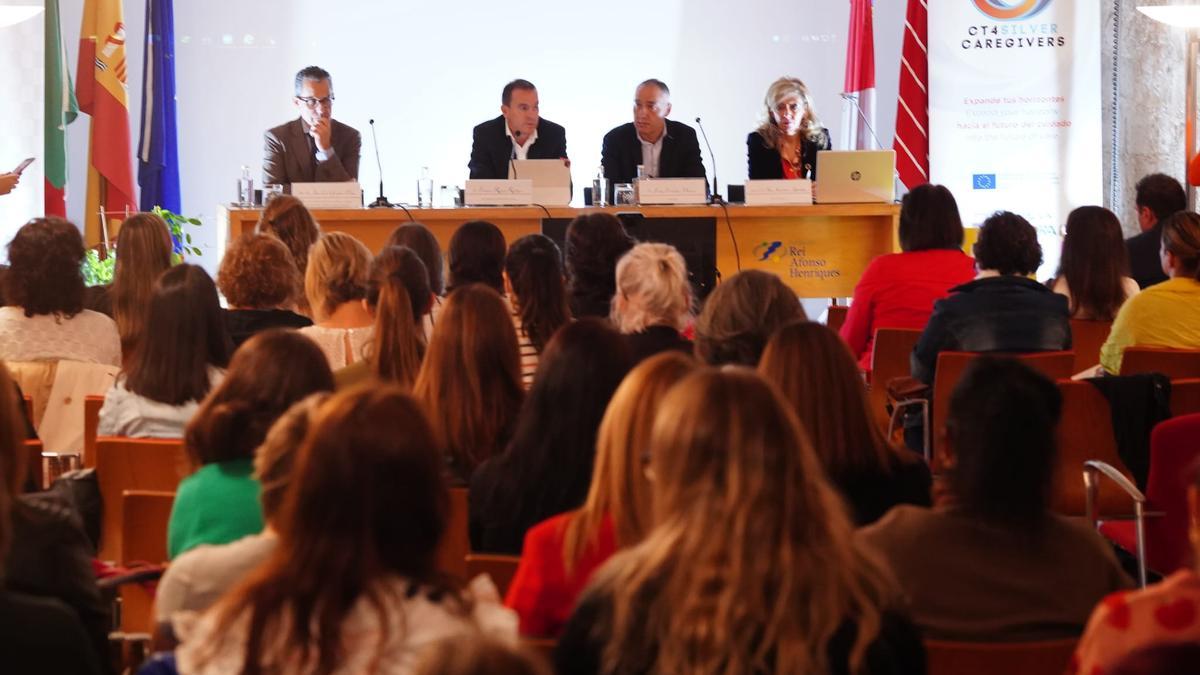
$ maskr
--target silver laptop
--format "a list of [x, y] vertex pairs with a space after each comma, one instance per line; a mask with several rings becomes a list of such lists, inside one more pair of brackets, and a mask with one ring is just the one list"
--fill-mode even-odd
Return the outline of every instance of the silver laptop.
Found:
[[814, 201], [821, 204], [840, 203], [892, 203], [895, 199], [895, 150], [876, 151], [819, 151], [817, 157], [818, 179], [814, 187]]
[[567, 206], [571, 199], [571, 172], [561, 159], [535, 159], [533, 160], [514, 160], [509, 163], [509, 179], [528, 179], [533, 181], [533, 197], [535, 203], [551, 206]]

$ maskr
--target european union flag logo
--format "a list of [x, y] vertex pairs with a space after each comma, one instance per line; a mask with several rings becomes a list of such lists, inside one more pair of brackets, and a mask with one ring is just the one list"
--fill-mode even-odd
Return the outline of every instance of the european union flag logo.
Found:
[[973, 174], [973, 190], [996, 190], [996, 174]]

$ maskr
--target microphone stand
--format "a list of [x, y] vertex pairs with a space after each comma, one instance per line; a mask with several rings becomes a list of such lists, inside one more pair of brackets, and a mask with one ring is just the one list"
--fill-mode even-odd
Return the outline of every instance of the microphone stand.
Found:
[[[877, 148], [882, 151], [883, 147], [876, 133], [865, 114], [858, 100], [858, 95], [843, 92], [839, 95], [844, 99], [852, 103], [862, 121], [863, 125], [867, 128]], [[894, 186], [894, 190], [897, 194], [901, 191], [897, 188], [902, 185], [898, 171], [894, 166], [893, 172]]]
[[374, 119], [369, 119], [369, 125], [371, 128], [374, 148], [377, 162], [377, 166], [380, 178], [379, 185], [379, 195], [377, 199], [369, 205], [369, 208], [394, 208], [395, 205], [390, 202], [384, 195], [384, 185], [381, 164]]
[[709, 152], [713, 167], [713, 187], [709, 202], [711, 204], [724, 204], [724, 200], [720, 194], [719, 189], [719, 184], [715, 157], [700, 118], [696, 116], [695, 120]]

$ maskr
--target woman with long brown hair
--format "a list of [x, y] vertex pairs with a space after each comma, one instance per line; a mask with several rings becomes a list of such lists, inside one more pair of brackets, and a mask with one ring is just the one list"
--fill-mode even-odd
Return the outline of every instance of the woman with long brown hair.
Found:
[[763, 377], [776, 385], [797, 414], [830, 480], [850, 506], [850, 514], [856, 525], [861, 526], [875, 521], [896, 504], [904, 503], [929, 506], [931, 502], [931, 477], [929, 469], [915, 453], [899, 450], [890, 444], [870, 415], [866, 390], [850, 349], [834, 331], [821, 324], [805, 322], [787, 324], [773, 335], [765, 350], [757, 370]]
[[769, 338], [778, 328], [793, 320], [806, 320], [806, 315], [795, 294], [776, 274], [752, 269], [737, 273], [718, 286], [708, 297], [695, 325], [695, 354], [702, 361], [710, 365], [738, 364], [753, 367], [757, 364]]
[[541, 234], [532, 234], [520, 238], [511, 245], [505, 258], [504, 281], [513, 314], [514, 325], [517, 331], [520, 351], [523, 384], [528, 388], [538, 367], [539, 357], [557, 330], [571, 320], [571, 313], [567, 302], [562, 257], [558, 246], [549, 238]]
[[291, 255], [298, 271], [296, 299], [300, 313], [309, 314], [308, 301], [304, 292], [304, 281], [306, 277], [309, 253], [311, 248], [321, 236], [320, 227], [303, 203], [297, 198], [287, 195], [278, 195], [269, 201], [265, 207], [255, 228], [255, 234], [266, 234], [276, 237], [285, 244]]
[[460, 593], [447, 586], [435, 567], [436, 550], [447, 526], [449, 503], [437, 439], [418, 402], [395, 386], [357, 389], [339, 394], [325, 404], [298, 455], [293, 482], [285, 494], [278, 522], [278, 544], [273, 554], [256, 572], [209, 612], [177, 651], [180, 672], [199, 674], [332, 673], [409, 673], [424, 647], [447, 637], [479, 630], [512, 640], [515, 636], [513, 616], [487, 599], [486, 591]]
[[458, 481], [468, 481], [478, 464], [504, 449], [513, 432], [524, 394], [521, 383], [517, 339], [507, 304], [497, 292], [480, 283], [454, 289], [444, 304], [414, 386], [414, 394], [423, 404], [448, 460], [450, 473]]
[[744, 369], [705, 370], [683, 379], [668, 392], [659, 409], [651, 435], [649, 468], [653, 482], [654, 528], [639, 545], [614, 557], [598, 574], [560, 637], [555, 657], [560, 672], [591, 673], [925, 673], [921, 636], [898, 610], [902, 598], [884, 569], [853, 546], [851, 525], [835, 491], [825, 482], [820, 464], [798, 421], [773, 387]]
[[1123, 303], [1139, 292], [1138, 283], [1129, 277], [1128, 253], [1119, 219], [1108, 209], [1098, 206], [1083, 206], [1071, 211], [1067, 219], [1058, 270], [1055, 277], [1046, 284], [1052, 290], [1067, 297], [1072, 319], [1112, 321]]
[[146, 314], [156, 281], [172, 264], [173, 241], [165, 221], [153, 213], [144, 212], [132, 215], [122, 223], [116, 241], [116, 259], [112, 283], [108, 286], [90, 287], [85, 297], [85, 306], [111, 316], [116, 323], [121, 340], [123, 354], [127, 359], [144, 333], [147, 322]]

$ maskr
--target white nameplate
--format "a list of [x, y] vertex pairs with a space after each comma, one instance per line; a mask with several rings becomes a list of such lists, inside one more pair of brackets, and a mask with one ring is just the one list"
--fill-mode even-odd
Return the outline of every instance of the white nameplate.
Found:
[[291, 183], [291, 195], [297, 198], [309, 209], [337, 209], [362, 208], [363, 204], [362, 189], [358, 182], [354, 181], [345, 182]]
[[491, 179], [475, 179], [466, 181], [465, 188], [465, 206], [491, 206], [528, 205], [534, 203], [532, 180], [526, 179], [513, 180]]
[[745, 204], [750, 205], [811, 205], [813, 201], [812, 181], [805, 179], [781, 179], [779, 180], [748, 180], [745, 184]]
[[660, 178], [658, 179], [643, 179], [635, 183], [636, 202], [640, 204], [673, 204], [677, 205], [696, 204], [708, 204], [706, 180], [699, 178]]

